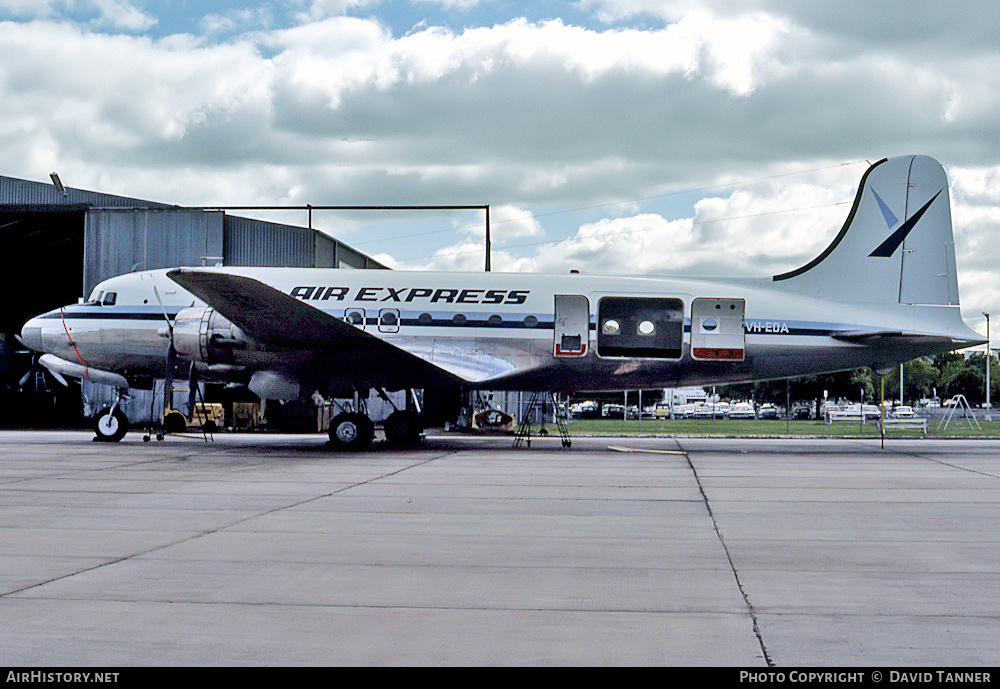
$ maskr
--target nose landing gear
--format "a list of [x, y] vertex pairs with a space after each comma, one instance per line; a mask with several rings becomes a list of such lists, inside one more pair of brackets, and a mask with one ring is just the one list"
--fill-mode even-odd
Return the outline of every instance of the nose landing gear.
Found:
[[125, 436], [129, 429], [130, 425], [128, 418], [120, 407], [120, 402], [128, 397], [127, 390], [119, 389], [115, 400], [111, 406], [103, 408], [93, 417], [95, 434], [95, 441], [110, 442], [118, 442]]

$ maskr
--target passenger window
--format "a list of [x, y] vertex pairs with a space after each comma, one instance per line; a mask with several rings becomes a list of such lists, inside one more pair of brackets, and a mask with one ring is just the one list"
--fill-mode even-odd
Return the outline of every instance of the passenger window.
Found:
[[349, 323], [358, 327], [363, 327], [366, 325], [365, 320], [365, 311], [362, 309], [348, 309], [345, 313], [345, 320]]
[[381, 309], [379, 315], [378, 328], [380, 332], [394, 333], [399, 332], [400, 320], [400, 312], [396, 309]]

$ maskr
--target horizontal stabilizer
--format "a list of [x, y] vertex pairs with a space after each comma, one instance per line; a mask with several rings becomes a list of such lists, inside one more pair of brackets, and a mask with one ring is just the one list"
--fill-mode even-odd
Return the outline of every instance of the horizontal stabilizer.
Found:
[[846, 331], [832, 334], [833, 338], [842, 341], [869, 346], [873, 346], [879, 341], [896, 344], [957, 344], [961, 343], [961, 347], [968, 347], [985, 343], [985, 340], [971, 340], [959, 339], [949, 336], [886, 330], [870, 330], [868, 331]]

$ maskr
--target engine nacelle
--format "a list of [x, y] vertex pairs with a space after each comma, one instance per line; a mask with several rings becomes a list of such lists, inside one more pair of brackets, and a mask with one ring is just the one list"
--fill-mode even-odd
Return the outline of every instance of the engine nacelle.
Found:
[[177, 353], [185, 359], [201, 362], [206, 364], [233, 363], [233, 350], [246, 349], [247, 341], [241, 330], [210, 307], [192, 307], [181, 310], [177, 315], [173, 327], [174, 346]]

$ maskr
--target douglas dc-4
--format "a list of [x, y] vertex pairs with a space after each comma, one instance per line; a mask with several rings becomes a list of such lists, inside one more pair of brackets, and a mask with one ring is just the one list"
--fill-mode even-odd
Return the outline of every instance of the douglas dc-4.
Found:
[[[916, 357], [964, 348], [984, 341], [961, 319], [947, 176], [938, 162], [925, 156], [884, 159], [867, 169], [843, 229], [817, 258], [795, 270], [766, 278], [728, 279], [387, 271], [292, 268], [178, 268], [132, 273], [102, 281], [86, 302], [66, 306], [28, 320], [20, 334], [23, 344], [43, 354], [38, 362], [56, 374], [113, 385], [123, 394], [143, 380], [172, 377], [184, 367], [204, 379], [244, 384], [263, 399], [342, 398], [370, 391], [446, 388], [537, 391], [619, 390], [774, 379], [867, 367], [884, 370]], [[361, 411], [347, 410], [336, 416], [329, 427], [332, 444], [348, 448], [366, 447], [373, 439], [374, 423]], [[397, 410], [384, 424], [389, 440], [411, 440], [422, 431], [417, 413]], [[129, 425], [117, 403], [99, 413], [94, 423], [100, 439], [119, 440]]]

